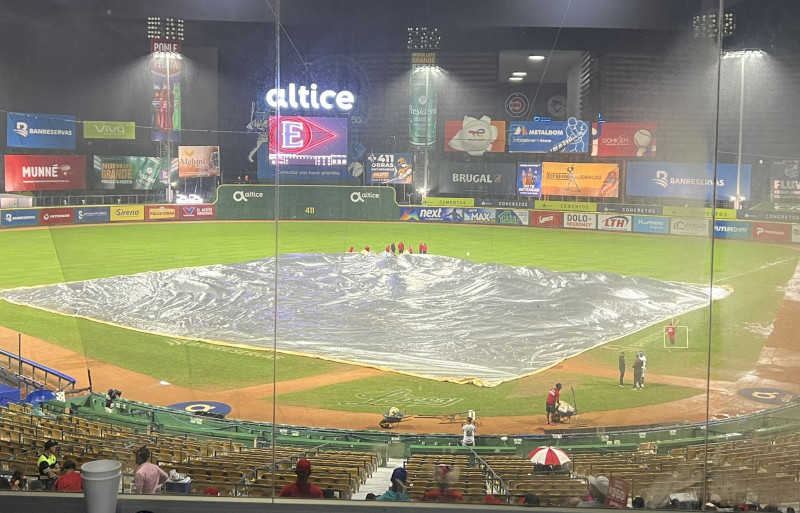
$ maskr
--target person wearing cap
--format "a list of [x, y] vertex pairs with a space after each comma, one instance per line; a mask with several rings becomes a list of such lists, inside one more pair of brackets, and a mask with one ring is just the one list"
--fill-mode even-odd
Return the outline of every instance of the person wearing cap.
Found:
[[44, 449], [37, 462], [39, 473], [39, 479], [45, 486], [45, 488], [50, 489], [53, 485], [54, 480], [59, 467], [55, 450], [58, 444], [58, 442], [54, 440], [48, 440], [44, 445]]
[[288, 484], [283, 487], [279, 493], [279, 497], [308, 498], [312, 498], [323, 499], [323, 493], [322, 489], [310, 483], [311, 465], [308, 459], [302, 458], [297, 462], [295, 472], [297, 476], [297, 480], [293, 483]]
[[61, 476], [56, 479], [54, 486], [54, 491], [67, 492], [82, 492], [82, 477], [81, 473], [76, 471], [76, 462], [71, 460], [65, 460], [63, 464], [63, 472]]
[[462, 427], [463, 436], [462, 439], [462, 446], [475, 446], [475, 438], [476, 427], [473, 423], [472, 417], [467, 417], [466, 422]]
[[463, 494], [449, 488], [452, 476], [450, 467], [446, 465], [438, 465], [433, 476], [438, 486], [438, 489], [426, 491], [421, 500], [427, 502], [463, 502]]
[[[546, 411], [547, 425], [555, 424], [555, 420], [554, 415], [556, 413], [560, 398], [560, 391], [562, 387], [561, 383], [557, 383], [554, 387], [550, 389], [546, 402]], [[551, 417], [553, 421], [551, 423]]]
[[626, 369], [626, 363], [625, 352], [621, 351], [618, 359], [619, 365], [619, 386], [624, 388], [624, 377]]
[[134, 475], [133, 493], [144, 494], [155, 494], [159, 486], [164, 484], [168, 479], [168, 474], [158, 466], [149, 462], [151, 454], [149, 450], [144, 446], [135, 451], [135, 460], [138, 467]]
[[587, 480], [588, 490], [588, 494], [591, 499], [577, 503], [577, 507], [605, 507], [606, 495], [608, 494], [609, 484], [609, 479], [605, 476], [592, 476], [590, 475]]
[[407, 478], [407, 473], [406, 469], [402, 467], [394, 468], [391, 478], [391, 487], [381, 495], [377, 497], [377, 501], [400, 501], [409, 502], [413, 501], [404, 491], [406, 486]]

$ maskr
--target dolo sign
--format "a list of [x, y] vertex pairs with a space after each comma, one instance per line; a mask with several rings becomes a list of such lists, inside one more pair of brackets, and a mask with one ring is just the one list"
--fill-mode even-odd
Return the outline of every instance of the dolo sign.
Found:
[[268, 91], [265, 96], [266, 103], [270, 108], [297, 109], [309, 109], [330, 111], [334, 110], [349, 111], [353, 108], [355, 101], [355, 95], [350, 91], [319, 90], [317, 84], [313, 83], [308, 87], [290, 82], [287, 88], [274, 88]]

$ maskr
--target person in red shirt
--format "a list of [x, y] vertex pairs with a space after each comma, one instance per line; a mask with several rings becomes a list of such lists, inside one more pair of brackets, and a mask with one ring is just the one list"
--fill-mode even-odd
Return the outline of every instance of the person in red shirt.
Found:
[[310, 483], [309, 479], [311, 472], [311, 465], [308, 459], [302, 458], [297, 463], [295, 471], [297, 478], [296, 482], [284, 486], [279, 493], [279, 497], [310, 498], [314, 498], [323, 499], [323, 494], [322, 489]]
[[422, 502], [463, 502], [463, 494], [455, 490], [450, 490], [451, 471], [450, 467], [445, 465], [438, 465], [435, 471], [434, 478], [438, 485], [438, 489], [427, 491], [422, 498]]
[[557, 383], [554, 387], [550, 389], [546, 402], [546, 407], [547, 425], [551, 425], [556, 422], [551, 422], [552, 415], [556, 413], [558, 405], [560, 398], [560, 391], [562, 387], [561, 383]]
[[401, 241], [400, 241], [397, 247], [399, 253], [401, 254], [404, 252], [405, 246], [403, 242]]
[[385, 252], [390, 253], [391, 251], [390, 245], [387, 245], [385, 249]]
[[675, 344], [676, 328], [673, 324], [673, 322], [670, 322], [669, 326], [666, 327], [665, 330], [668, 336], [671, 345], [674, 346]]
[[81, 473], [76, 471], [76, 463], [70, 459], [63, 462], [63, 472], [61, 476], [56, 479], [54, 486], [54, 491], [67, 492], [82, 492], [82, 477]]
[[409, 246], [408, 250], [409, 254], [413, 254], [413, 246]]
[[354, 251], [354, 246], [350, 246], [348, 251], [349, 253], [353, 253]]

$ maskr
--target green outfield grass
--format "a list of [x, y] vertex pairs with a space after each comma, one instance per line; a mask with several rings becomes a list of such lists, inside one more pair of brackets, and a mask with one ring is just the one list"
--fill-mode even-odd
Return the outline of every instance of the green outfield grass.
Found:
[[[432, 253], [517, 266], [535, 266], [561, 271], [592, 270], [694, 283], [709, 283], [713, 247], [709, 239], [493, 226], [412, 223], [281, 222], [278, 227], [272, 222], [131, 224], [0, 231], [5, 265], [0, 266], [0, 289], [48, 284], [182, 267], [246, 261], [287, 252], [344, 252], [350, 245], [381, 251], [388, 243], [402, 241], [415, 247], [424, 240]], [[632, 400], [630, 391], [614, 387], [616, 360], [619, 350], [648, 352], [648, 372], [691, 378], [705, 379], [711, 337], [712, 378], [731, 381], [754, 367], [769, 327], [800, 255], [793, 247], [746, 242], [717, 240], [713, 249], [715, 284], [733, 287], [734, 293], [710, 309], [702, 309], [683, 316], [678, 324], [690, 327], [690, 348], [669, 352], [663, 349], [661, 324], [574, 357], [577, 362], [612, 370], [608, 376], [568, 376], [572, 384], [581, 384], [579, 399], [596, 411], [664, 402], [704, 392], [691, 387], [660, 385]], [[219, 347], [177, 344], [171, 339], [19, 307], [0, 300], [0, 325], [74, 350], [85, 355], [196, 390], [239, 388], [273, 381], [273, 364], [268, 351], [236, 354], [221, 351]], [[356, 404], [348, 406], [357, 393], [409, 389], [416, 395], [435, 397], [463, 396], [461, 403], [482, 411], [482, 415], [515, 415], [538, 411], [554, 374], [550, 371], [488, 389], [447, 383], [393, 374], [279, 396], [280, 403], [359, 411], [375, 411]], [[278, 381], [349, 369], [348, 365], [289, 355], [278, 355]]]

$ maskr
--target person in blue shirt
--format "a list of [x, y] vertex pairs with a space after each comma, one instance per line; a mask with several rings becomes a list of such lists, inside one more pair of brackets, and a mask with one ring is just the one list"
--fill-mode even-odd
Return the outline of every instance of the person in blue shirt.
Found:
[[393, 470], [391, 481], [392, 485], [388, 491], [377, 497], [377, 501], [403, 501], [408, 502], [413, 501], [404, 491], [407, 479], [407, 471], [403, 467], [399, 467]]

